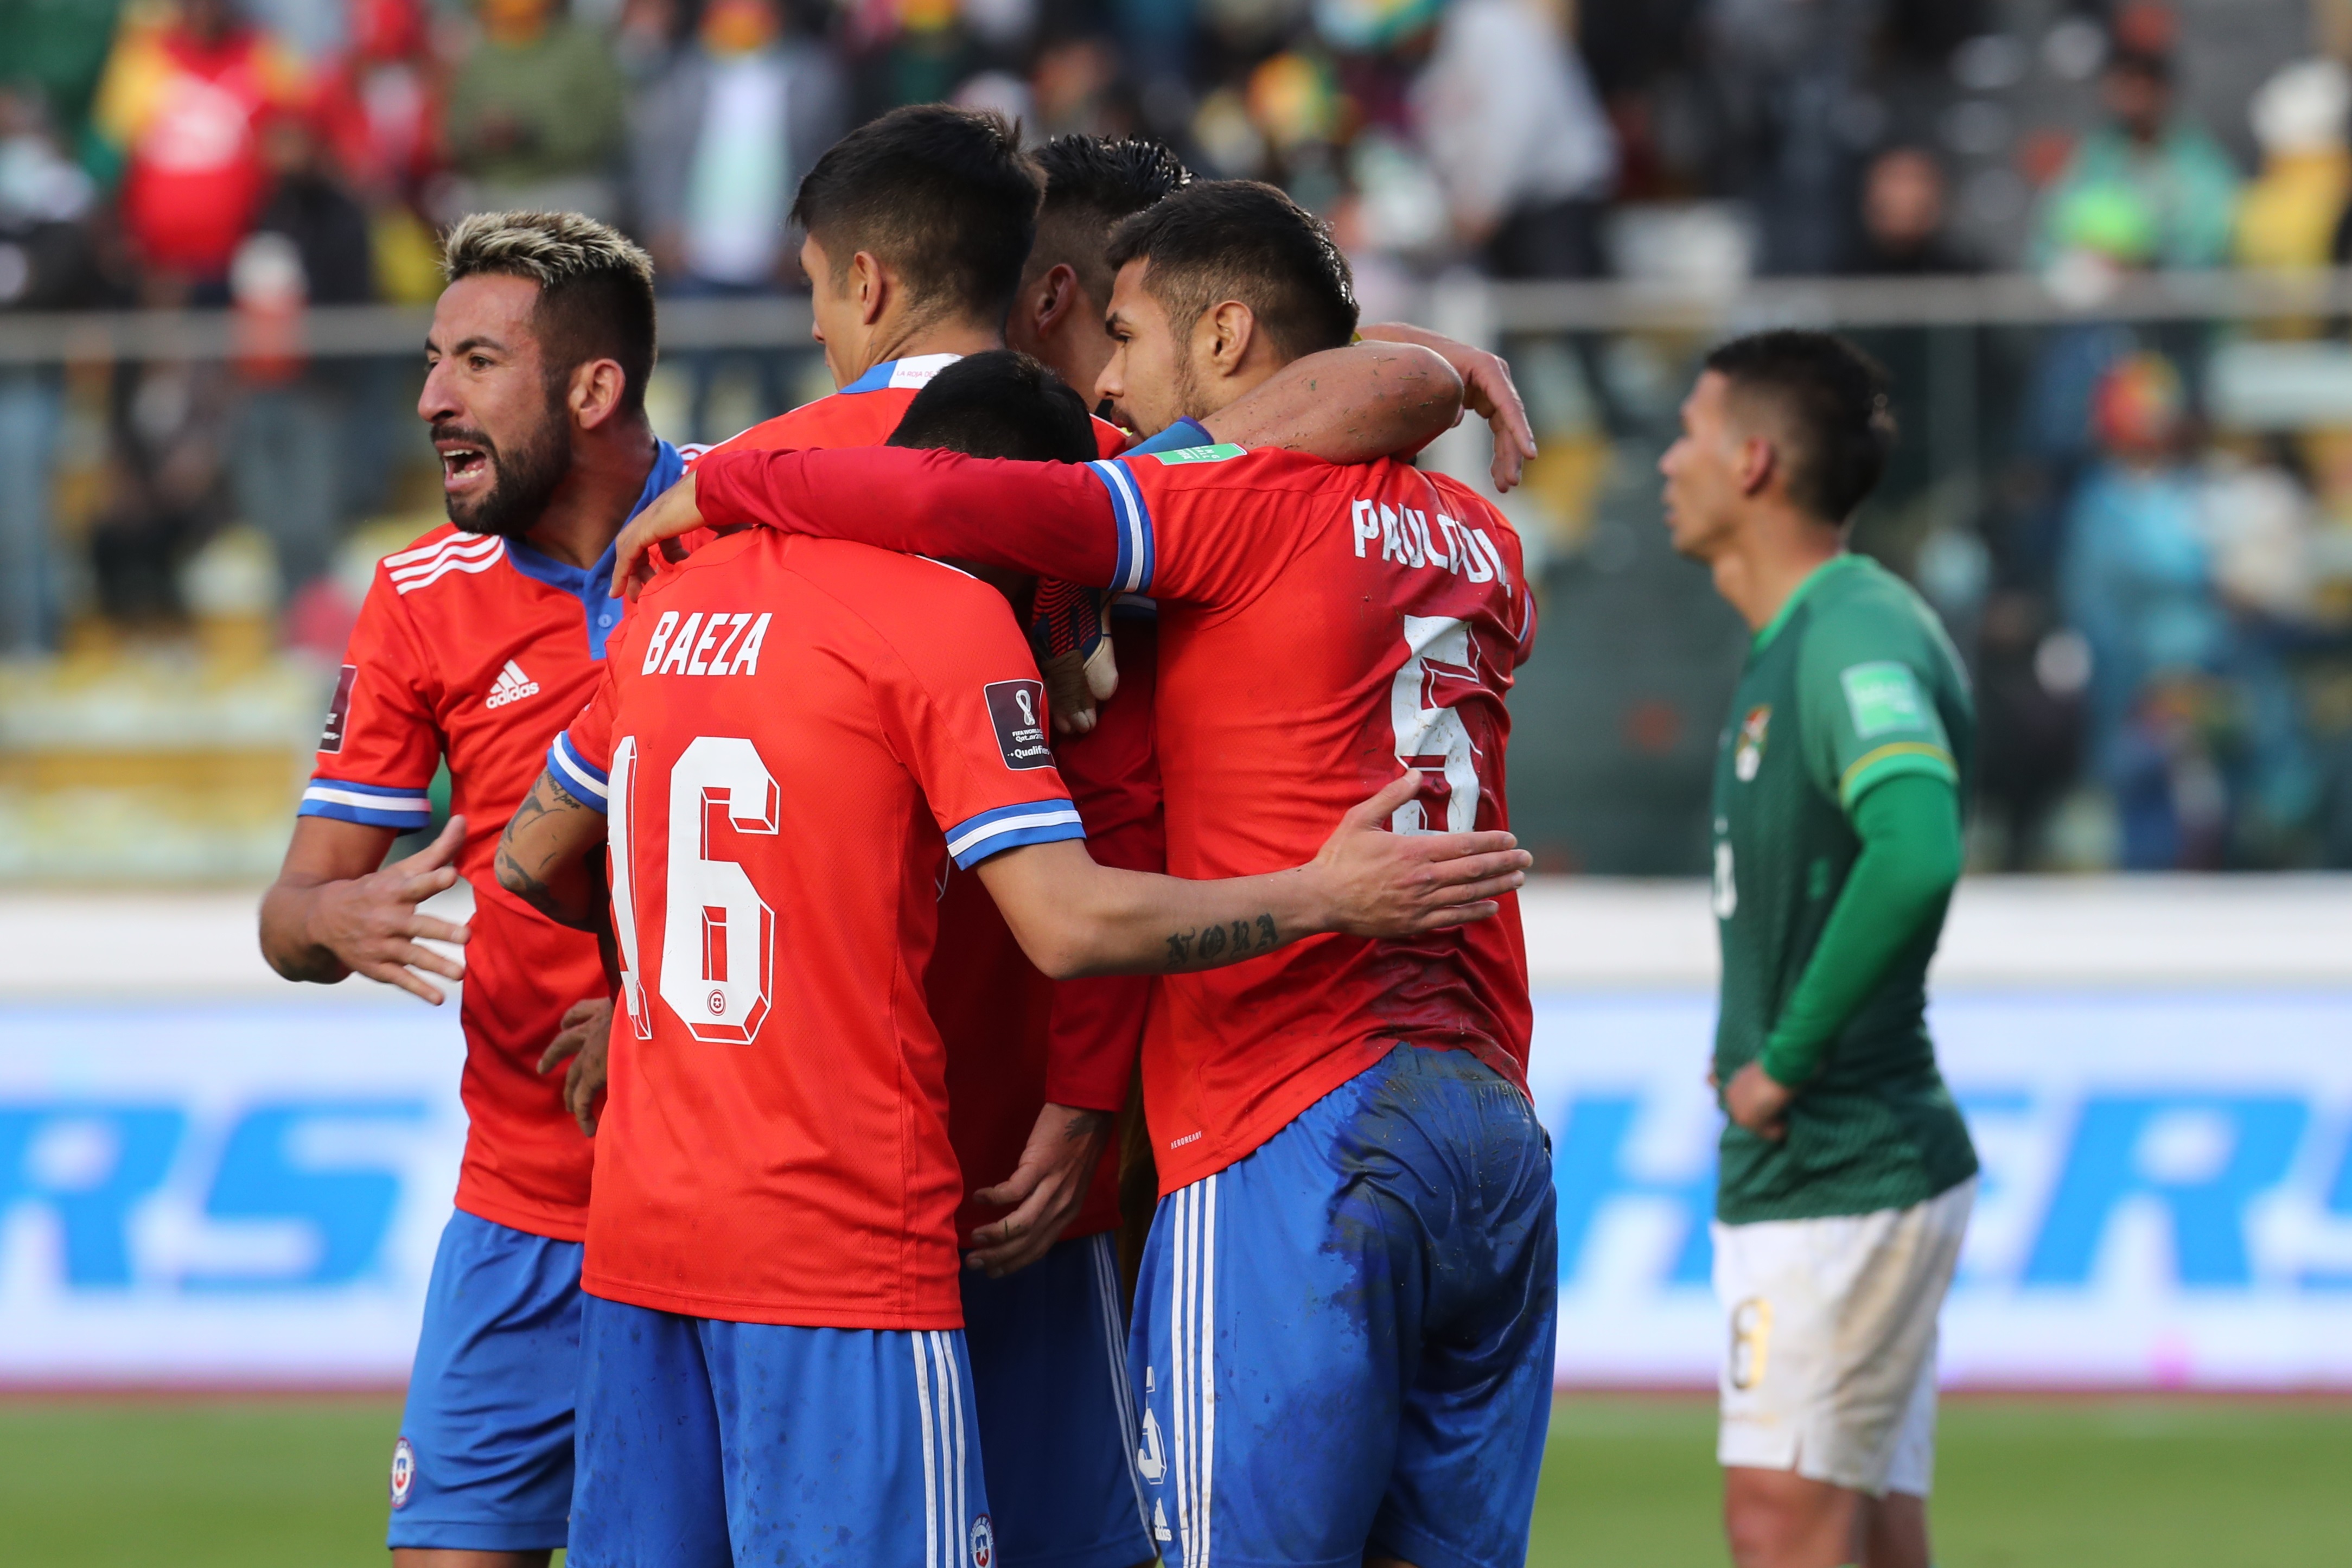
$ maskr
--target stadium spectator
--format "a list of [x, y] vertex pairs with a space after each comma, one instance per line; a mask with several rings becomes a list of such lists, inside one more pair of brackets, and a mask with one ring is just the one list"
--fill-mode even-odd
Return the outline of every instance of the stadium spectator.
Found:
[[2219, 847], [2196, 841], [2217, 837], [2219, 808], [2206, 804], [2219, 784], [2210, 765], [2195, 766], [2197, 719], [2226, 659], [2229, 627], [2215, 588], [2211, 558], [2200, 524], [2198, 480], [2181, 457], [2189, 417], [2179, 374], [2163, 356], [2140, 352], [2117, 361], [2100, 379], [2094, 400], [2094, 426], [2103, 455], [2085, 476], [2070, 509], [2059, 574], [2066, 617], [2090, 644], [2089, 754], [2094, 774], [2115, 795], [2123, 827], [2121, 862], [2128, 869], [2164, 869], [2204, 860]]
[[1704, 11], [1709, 51], [1708, 109], [1718, 121], [1716, 180], [1752, 203], [1759, 223], [1759, 267], [1766, 272], [1810, 276], [1833, 272], [1852, 244], [1855, 151], [1848, 108], [1859, 100], [1877, 7], [1874, 0], [1717, 0]]
[[127, 157], [120, 197], [121, 221], [158, 301], [223, 302], [228, 265], [265, 197], [269, 179], [260, 149], [259, 126], [266, 115], [295, 105], [302, 85], [295, 61], [276, 42], [247, 23], [235, 0], [185, 0], [159, 22], [126, 16], [99, 91], [96, 125]]
[[1848, 271], [1865, 274], [1952, 274], [1977, 270], [1972, 261], [1950, 237], [1947, 223], [1947, 181], [1941, 165], [1931, 153], [1916, 145], [1897, 145], [1878, 153], [1864, 173], [1858, 241]]
[[2126, 225], [2137, 231], [2132, 240], [2158, 268], [2193, 268], [2219, 266], [2228, 258], [2241, 178], [2228, 154], [2207, 131], [2176, 111], [2171, 57], [2153, 49], [2122, 48], [2110, 58], [2101, 80], [2101, 99], [2107, 121], [2084, 138], [2043, 196], [2035, 218], [2029, 260], [2037, 268], [2051, 267], [2083, 246], [2086, 233], [2104, 233]]
[[625, 84], [603, 34], [557, 14], [558, 0], [480, 0], [483, 37], [459, 64], [451, 85], [443, 133], [459, 175], [446, 218], [466, 212], [524, 209], [577, 212], [604, 222], [617, 217], [621, 203], [615, 174], [625, 141]]
[[110, 183], [120, 171], [118, 153], [90, 131], [91, 105], [113, 43], [121, 0], [80, 0], [74, 4], [12, 4], [0, 6], [0, 76], [18, 90], [32, 89], [43, 106], [50, 127], [66, 152], [102, 182]]
[[[347, 360], [307, 361], [266, 341], [239, 363], [246, 391], [230, 450], [232, 489], [239, 515], [268, 536], [275, 549], [281, 584], [290, 602], [327, 574], [345, 516], [354, 458], [384, 452], [367, 427], [383, 424], [394, 411], [363, 394], [373, 380], [364, 363]], [[375, 298], [374, 272], [367, 213], [334, 176], [310, 123], [287, 114], [269, 121], [261, 138], [275, 183], [254, 231], [242, 244], [231, 273], [231, 290], [252, 338], [291, 324], [305, 306], [357, 304]], [[340, 633], [323, 652], [341, 649]]]
[[427, 45], [425, 17], [420, 0], [351, 0], [349, 49], [323, 74], [314, 99], [322, 133], [343, 175], [373, 207], [394, 202], [421, 205], [426, 183], [441, 168], [439, 83]]
[[1600, 219], [1617, 172], [1616, 141], [1573, 44], [1558, 0], [1455, 0], [1439, 25], [1434, 53], [1412, 89], [1414, 116], [1426, 151], [1446, 194], [1457, 237], [1498, 276], [1507, 278], [1587, 277], [1602, 272]]
[[[845, 89], [835, 60], [820, 41], [787, 37], [776, 0], [710, 0], [694, 37], [641, 97], [635, 119], [635, 211], [668, 292], [689, 298], [727, 298], [771, 294], [797, 270], [788, 237], [788, 216], [803, 174], [845, 129]], [[757, 380], [761, 420], [781, 412], [789, 403], [782, 356], [754, 350], [742, 355], [701, 352], [689, 356], [691, 439], [709, 441], [728, 433], [710, 426], [710, 396], [722, 362], [747, 360]]]
[[[94, 184], [55, 137], [33, 88], [0, 88], [0, 310], [64, 309], [94, 303], [95, 269], [87, 220], [97, 198]], [[57, 365], [0, 365], [0, 654], [31, 654], [51, 645], [56, 616], [51, 504], [55, 447], [62, 405], [61, 378]]]

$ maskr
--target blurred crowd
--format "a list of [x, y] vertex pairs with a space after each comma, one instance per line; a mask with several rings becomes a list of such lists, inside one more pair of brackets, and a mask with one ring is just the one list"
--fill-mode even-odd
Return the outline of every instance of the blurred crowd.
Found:
[[[358, 584], [337, 562], [358, 521], [425, 509], [404, 362], [301, 357], [288, 325], [309, 305], [425, 302], [436, 292], [436, 234], [462, 212], [517, 205], [572, 207], [619, 222], [649, 246], [673, 298], [747, 299], [802, 287], [784, 217], [801, 173], [846, 127], [898, 103], [945, 99], [1013, 114], [1035, 140], [1071, 131], [1161, 138], [1205, 174], [1274, 179], [1334, 223], [1371, 317], [1398, 312], [1428, 281], [1465, 270], [1507, 279], [1663, 279], [1730, 289], [1748, 277], [2032, 271], [2084, 301], [2133, 271], [2352, 262], [2349, 0], [0, 0], [0, 311], [233, 306], [236, 353], [70, 365], [0, 355], [0, 655], [184, 622], [208, 597], [265, 601], [277, 638], [331, 652]], [[1882, 511], [1934, 493], [1933, 518], [1888, 553], [1932, 590], [1978, 667], [1988, 705], [1988, 784], [2004, 864], [2352, 864], [2352, 671], [2336, 677], [2352, 571], [2351, 395], [2330, 416], [2231, 426], [2210, 390], [2246, 335], [2207, 326], [2096, 325], [1979, 338], [1966, 391], [1971, 485], [1916, 461]], [[1648, 437], [1602, 334], [1507, 343], [1549, 446], [1526, 504], [1570, 570], [1616, 452]], [[806, 394], [783, 355], [751, 356], [747, 395], [714, 405], [720, 355], [681, 355], [673, 437], [714, 439]], [[1917, 333], [1874, 338], [1918, 411], [1936, 357]], [[2088, 780], [2106, 806], [2096, 848], [2069, 814]], [[2268, 344], [2335, 342], [2335, 324], [2266, 328]]]

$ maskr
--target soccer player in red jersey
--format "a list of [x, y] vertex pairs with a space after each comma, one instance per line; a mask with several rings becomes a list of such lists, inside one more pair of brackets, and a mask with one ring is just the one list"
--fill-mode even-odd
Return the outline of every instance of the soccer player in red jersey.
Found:
[[[1164, 979], [1146, 1033], [1144, 1096], [1164, 1194], [1145, 1261], [1130, 1363], [1145, 1407], [1140, 1461], [1170, 1562], [1495, 1563], [1522, 1561], [1549, 1406], [1557, 1270], [1548, 1151], [1524, 1088], [1530, 1008], [1514, 900], [1500, 920], [1394, 942], [1322, 936], [1245, 969]], [[624, 554], [680, 529], [754, 521], [1153, 595], [1161, 605], [1157, 722], [1171, 870], [1186, 877], [1244, 875], [1291, 863], [1331, 814], [1402, 762], [1430, 781], [1427, 795], [1396, 809], [1400, 832], [1504, 825], [1505, 692], [1535, 630], [1517, 538], [1499, 514], [1462, 486], [1389, 461], [1339, 468], [1288, 453], [1223, 445], [1070, 468], [907, 452], [748, 452], [715, 458], [623, 535]], [[1158, 366], [1157, 385], [1196, 373], [1223, 301], [1238, 297], [1296, 352], [1344, 341], [1355, 318], [1346, 265], [1319, 225], [1270, 186], [1196, 185], [1123, 225], [1114, 242], [1113, 358], [1098, 391]]]
[[[561, 740], [499, 853], [501, 885], [565, 919], [586, 920], [595, 906], [598, 841], [611, 837], [611, 900], [628, 1016], [617, 1025], [584, 1273], [580, 1472], [570, 1553], [582, 1568], [782, 1562], [992, 1563], [996, 1547], [968, 1393], [953, 1218], [961, 1186], [946, 1131], [945, 1048], [915, 986], [932, 942], [938, 881], [949, 862], [979, 874], [1033, 958], [1049, 973], [1196, 968], [1268, 953], [1319, 931], [1418, 934], [1491, 913], [1526, 860], [1501, 831], [1408, 838], [1378, 830], [1418, 780], [1392, 780], [1301, 866], [1243, 881], [1187, 882], [1096, 867], [1052, 762], [1044, 688], [1002, 596], [947, 564], [760, 530], [710, 544], [647, 595], [622, 631], [595, 702]], [[908, 412], [950, 403], [927, 427], [984, 450], [1089, 450], [1083, 404], [1034, 362], [994, 353], [948, 372]]]
[[[548, 742], [592, 691], [620, 607], [607, 594], [617, 528], [683, 471], [678, 451], [654, 437], [641, 401], [656, 350], [651, 263], [614, 230], [575, 215], [514, 213], [467, 217], [450, 234], [419, 409], [443, 458], [448, 523], [380, 563], [353, 633], [284, 867], [261, 907], [261, 946], [287, 978], [331, 983], [354, 971], [439, 1003], [431, 977], [465, 982], [459, 1016], [467, 1050], [461, 1089], [470, 1124], [453, 1217], [442, 1236], [392, 1473], [389, 1542], [403, 1567], [542, 1563], [564, 1541], [570, 1503], [581, 1245], [585, 1233], [592, 1148], [565, 1101], [586, 1086], [541, 1076], [542, 1060], [609, 1025], [609, 993], [594, 939], [557, 924], [497, 889], [488, 871], [498, 832], [537, 778]], [[456, 815], [432, 847], [389, 868], [382, 864], [395, 836], [428, 824], [427, 786], [446, 760]], [[417, 903], [463, 877], [476, 889], [475, 913], [464, 927], [419, 912]], [[421, 942], [465, 942], [464, 964]]]
[[[1129, 1093], [1149, 984], [1125, 976], [1078, 983], [1087, 1011], [1049, 1053], [1045, 1023], [1057, 989], [1028, 962], [978, 879], [951, 871], [940, 900], [940, 939], [925, 980], [931, 1012], [947, 1041], [951, 1134], [968, 1194], [957, 1226], [975, 1268], [963, 1284], [971, 1356], [1000, 1546], [1013, 1561], [1051, 1561], [1066, 1568], [1128, 1568], [1154, 1555], [1133, 1464], [1138, 1419], [1123, 1371], [1124, 1308], [1108, 1237], [1118, 1219], [1108, 1124]], [[816, 335], [840, 391], [751, 428], [715, 449], [873, 446], [889, 437], [923, 387], [961, 356], [1001, 347], [1007, 310], [1038, 234], [1057, 252], [1066, 247], [1072, 197], [1102, 206], [1098, 186], [1076, 193], [1049, 148], [1042, 210], [1040, 170], [1001, 115], [925, 104], [894, 110], [844, 137], [814, 165], [796, 199]], [[1440, 431], [1457, 407], [1449, 371], [1414, 349], [1341, 349], [1266, 384], [1218, 416], [1219, 433], [1266, 444], [1300, 444], [1340, 459], [1417, 446]], [[1122, 639], [1130, 694], [1104, 710], [1107, 732], [1085, 737], [1072, 786], [1104, 863], [1159, 869], [1155, 798], [1138, 796], [1131, 769], [1108, 766], [1149, 723], [1150, 643]], [[1166, 152], [1152, 148], [1090, 234], [1097, 270], [1111, 218], [1159, 200], [1187, 176]], [[1119, 452], [1126, 433], [1093, 420], [1097, 452]]]
[[[1107, 389], [1097, 386], [1110, 367], [1114, 341], [1105, 327], [1116, 273], [1108, 259], [1113, 229], [1191, 180], [1171, 153], [1155, 143], [1072, 134], [1050, 140], [1036, 154], [1048, 182], [1038, 230], [1006, 327], [1007, 344], [1040, 358], [1074, 388], [1090, 389], [1120, 425], [1144, 434], [1128, 456], [1213, 444], [1223, 435], [1244, 445], [1292, 444], [1342, 462], [1376, 454], [1337, 450], [1321, 443], [1268, 442], [1235, 425], [1268, 384], [1325, 378], [1329, 353], [1297, 361], [1273, 334], [1241, 330], [1245, 301], [1221, 300], [1207, 343], [1192, 345], [1200, 363], [1159, 365], [1160, 380], [1123, 369]], [[1156, 609], [1148, 596], [1129, 594], [1113, 597], [1107, 616], [1120, 691], [1084, 735], [1066, 735], [1056, 746], [1057, 763], [1088, 822], [1090, 852], [1103, 863], [1151, 871], [1165, 868], [1151, 703], [1157, 661]], [[1511, 489], [1536, 447], [1507, 363], [1500, 357], [1402, 323], [1374, 323], [1359, 330], [1365, 341], [1418, 343], [1444, 357], [1464, 383], [1465, 401], [1495, 427], [1495, 482]], [[1054, 1035], [1122, 1040], [1130, 1058], [1139, 1041], [1151, 981], [1118, 975], [1055, 986], [1048, 1028]], [[1141, 1249], [1157, 1186], [1149, 1137], [1132, 1115], [1120, 1119], [1121, 1258], [1131, 1273]], [[1236, 273], [1250, 266], [1245, 251], [1224, 258]], [[1103, 1200], [1090, 1192], [1089, 1213]]]

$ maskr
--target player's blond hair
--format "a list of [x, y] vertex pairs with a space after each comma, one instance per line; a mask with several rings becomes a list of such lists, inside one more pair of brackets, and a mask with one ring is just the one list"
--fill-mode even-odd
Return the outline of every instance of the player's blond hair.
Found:
[[649, 254], [613, 226], [575, 212], [517, 210], [467, 215], [451, 227], [444, 246], [443, 270], [449, 282], [478, 274], [509, 275], [528, 278], [546, 289], [602, 274], [625, 274], [651, 287], [655, 269]]
[[509, 276], [529, 279], [540, 288], [533, 321], [544, 357], [551, 399], [556, 396], [573, 368], [589, 360], [610, 357], [623, 368], [623, 406], [633, 415], [642, 413], [644, 392], [657, 354], [654, 265], [646, 252], [614, 227], [576, 212], [517, 211], [469, 215], [454, 225], [444, 245], [443, 268], [450, 284], [475, 276]]

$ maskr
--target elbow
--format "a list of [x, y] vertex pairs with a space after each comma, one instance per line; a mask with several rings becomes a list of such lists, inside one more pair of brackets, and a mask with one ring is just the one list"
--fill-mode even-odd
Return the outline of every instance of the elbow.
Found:
[[1463, 378], [1444, 358], [1434, 351], [1419, 345], [1400, 345], [1398, 377], [1408, 405], [1442, 417], [1448, 427], [1464, 409], [1467, 391]]
[[1932, 852], [1917, 856], [1907, 868], [1908, 872], [1898, 890], [1899, 902], [1913, 923], [1923, 923], [1942, 910], [1948, 903], [1962, 874], [1964, 858], [1957, 837], [1948, 847], [1939, 846]]
[[1092, 956], [1082, 944], [1065, 933], [1055, 933], [1044, 940], [1024, 945], [1033, 964], [1050, 980], [1062, 981], [1084, 977], [1095, 972], [1091, 963]]

